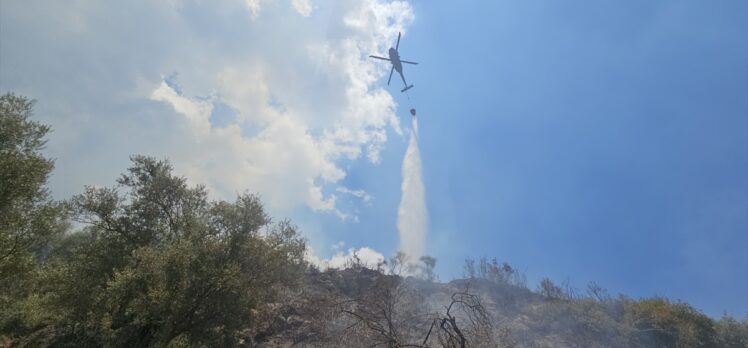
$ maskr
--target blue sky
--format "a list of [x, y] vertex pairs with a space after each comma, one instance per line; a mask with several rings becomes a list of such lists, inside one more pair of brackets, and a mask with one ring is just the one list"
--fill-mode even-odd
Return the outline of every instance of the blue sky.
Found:
[[[748, 5], [743, 1], [641, 1], [555, 2], [497, 1], [468, 6], [458, 2], [342, 1], [221, 1], [219, 6], [189, 1], [109, 5], [81, 1], [70, 7], [42, 1], [3, 3], [0, 18], [0, 88], [38, 99], [37, 116], [54, 127], [48, 151], [58, 162], [50, 184], [56, 197], [67, 198], [87, 184], [110, 185], [126, 167], [128, 154], [141, 153], [170, 158], [179, 173], [211, 187], [220, 199], [244, 190], [261, 192], [274, 216], [288, 216], [300, 226], [320, 258], [334, 255], [338, 241], [352, 248], [367, 247], [389, 256], [398, 249], [397, 219], [402, 165], [410, 123], [407, 108], [416, 107], [429, 221], [426, 251], [438, 259], [437, 270], [444, 281], [461, 275], [464, 258], [495, 257], [526, 271], [531, 287], [546, 276], [582, 289], [591, 281], [632, 297], [660, 295], [689, 302], [710, 315], [748, 315]], [[387, 66], [364, 59], [367, 52], [384, 54], [402, 29], [401, 56], [421, 64], [404, 68], [408, 81], [415, 84], [408, 101], [400, 92], [397, 78], [386, 88]], [[364, 200], [337, 190], [363, 190], [373, 199]], [[201, 117], [207, 117], [209, 132], [202, 128]]]
[[[526, 270], [533, 279], [543, 275], [581, 285], [594, 280], [612, 290], [635, 296], [660, 294], [690, 302], [714, 315], [726, 310], [741, 315], [748, 313], [748, 6], [739, 0], [714, 3], [673, 1], [573, 2], [496, 2], [480, 7], [441, 8], [424, 3], [415, 5], [416, 20], [404, 47], [426, 63], [414, 70], [421, 120], [423, 162], [432, 226], [450, 235], [448, 246], [460, 245], [467, 254], [496, 256]], [[442, 265], [459, 261], [443, 249]], [[454, 266], [446, 272], [460, 272]]]

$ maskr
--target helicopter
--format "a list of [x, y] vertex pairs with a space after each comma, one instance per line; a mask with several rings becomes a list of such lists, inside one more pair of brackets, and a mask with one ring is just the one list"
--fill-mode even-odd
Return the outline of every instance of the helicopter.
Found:
[[396, 70], [400, 75], [402, 79], [405, 86], [400, 92], [404, 92], [409, 89], [414, 87], [414, 85], [408, 85], [405, 79], [402, 69], [402, 63], [417, 65], [418, 63], [416, 62], [401, 60], [398, 51], [401, 34], [399, 31], [397, 42], [395, 48], [390, 48], [388, 53], [390, 58], [388, 58], [372, 55], [368, 57], [383, 60], [390, 61], [392, 65], [388, 80], [388, 84], [389, 86], [392, 76], [393, 72]]

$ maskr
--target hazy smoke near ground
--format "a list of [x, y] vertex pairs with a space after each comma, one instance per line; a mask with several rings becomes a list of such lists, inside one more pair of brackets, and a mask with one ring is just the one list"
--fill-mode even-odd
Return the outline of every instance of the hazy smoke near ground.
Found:
[[409, 144], [404, 157], [402, 170], [401, 201], [399, 207], [397, 225], [400, 237], [400, 250], [406, 253], [413, 261], [424, 255], [424, 245], [427, 227], [428, 214], [425, 201], [425, 191], [422, 178], [422, 168], [418, 140], [417, 120], [414, 118], [411, 130]]

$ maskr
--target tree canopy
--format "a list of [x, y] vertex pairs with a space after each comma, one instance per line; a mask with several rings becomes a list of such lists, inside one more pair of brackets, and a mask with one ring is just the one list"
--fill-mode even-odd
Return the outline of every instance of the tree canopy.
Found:
[[45, 309], [49, 312], [39, 325], [46, 331], [40, 337], [47, 343], [63, 343], [78, 346], [99, 346], [234, 345], [242, 340], [241, 330], [253, 325], [253, 309], [261, 303], [271, 300], [280, 286], [292, 286], [303, 268], [304, 242], [297, 235], [295, 227], [284, 221], [272, 225], [258, 198], [250, 194], [240, 194], [235, 202], [210, 201], [203, 186], [188, 187], [184, 178], [174, 176], [168, 162], [142, 156], [133, 156], [131, 166], [112, 188], [89, 187], [70, 201], [72, 218], [88, 226], [82, 231], [70, 234], [52, 259], [42, 282], [47, 285], [40, 294]]
[[46, 184], [48, 177], [54, 166], [53, 161], [43, 156], [42, 151], [46, 142], [44, 138], [49, 131], [50, 127], [29, 119], [32, 115], [33, 101], [13, 94], [0, 95], [0, 285], [5, 286], [10, 282], [18, 282], [20, 277], [26, 274], [33, 265], [32, 258], [34, 249], [39, 248], [49, 236], [58, 230], [62, 209], [61, 205], [50, 200]]
[[[46, 183], [54, 162], [42, 155], [49, 127], [31, 120], [33, 101], [7, 93], [0, 98], [0, 265], [1, 306], [0, 332], [20, 346], [228, 346], [242, 343], [244, 331], [255, 325], [257, 305], [272, 301], [280, 289], [294, 286], [304, 268], [305, 244], [289, 221], [272, 223], [257, 196], [248, 193], [240, 194], [234, 202], [209, 200], [205, 187], [188, 185], [185, 178], [174, 176], [170, 163], [143, 156], [132, 156], [132, 166], [110, 187], [86, 187], [85, 191], [64, 203], [50, 200]], [[73, 231], [64, 222], [67, 217], [83, 228]]]

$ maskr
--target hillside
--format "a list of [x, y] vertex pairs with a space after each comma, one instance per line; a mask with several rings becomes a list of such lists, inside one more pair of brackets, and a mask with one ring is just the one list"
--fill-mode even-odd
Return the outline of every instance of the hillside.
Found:
[[546, 280], [545, 286], [534, 292], [522, 284], [482, 277], [454, 280], [444, 283], [409, 277], [405, 278], [362, 267], [354, 267], [350, 269], [306, 272], [302, 288], [285, 294], [284, 301], [265, 308], [273, 319], [250, 334], [249, 341], [259, 346], [344, 347], [361, 346], [422, 347], [459, 347], [464, 336], [464, 347], [746, 347], [748, 343], [748, 322], [726, 317], [715, 321], [689, 305], [660, 298], [636, 300], [623, 296], [609, 297], [603, 289], [592, 285], [586, 295], [570, 295]]

